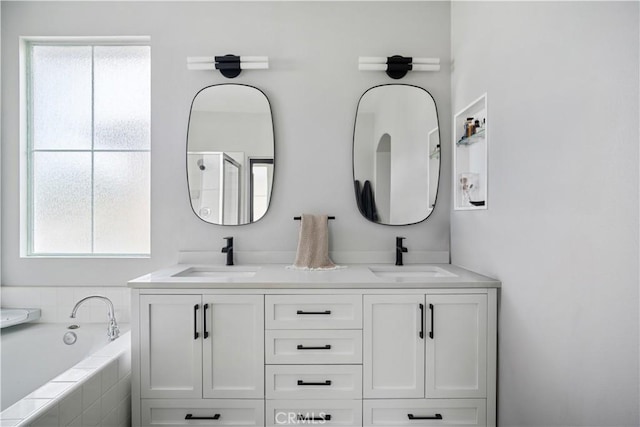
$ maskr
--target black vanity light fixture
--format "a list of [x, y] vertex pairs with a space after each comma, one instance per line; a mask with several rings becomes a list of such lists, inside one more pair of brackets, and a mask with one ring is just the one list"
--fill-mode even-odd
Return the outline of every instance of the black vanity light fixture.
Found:
[[359, 57], [359, 71], [386, 71], [387, 75], [394, 79], [400, 79], [406, 75], [408, 71], [440, 71], [440, 58], [426, 58], [404, 57], [399, 55], [395, 55], [390, 57]]
[[219, 70], [223, 76], [230, 78], [234, 78], [238, 76], [242, 70], [253, 69], [269, 69], [268, 56], [249, 56], [223, 55], [225, 56], [203, 57], [187, 57], [187, 68], [190, 70]]

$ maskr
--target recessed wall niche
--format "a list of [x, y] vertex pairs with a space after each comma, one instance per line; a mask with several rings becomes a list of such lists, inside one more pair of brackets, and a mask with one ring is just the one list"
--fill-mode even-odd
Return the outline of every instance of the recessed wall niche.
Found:
[[487, 209], [487, 146], [488, 142], [487, 97], [486, 93], [454, 115], [453, 123], [454, 127], [453, 132], [453, 159], [454, 169], [453, 173], [454, 203], [454, 210], [476, 210]]

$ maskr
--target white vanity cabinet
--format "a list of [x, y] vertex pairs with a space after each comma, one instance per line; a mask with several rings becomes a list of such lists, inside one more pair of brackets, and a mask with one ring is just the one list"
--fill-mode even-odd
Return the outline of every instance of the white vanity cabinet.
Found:
[[426, 368], [425, 397], [430, 398], [485, 398], [487, 394], [486, 382], [487, 374], [487, 295], [462, 294], [456, 295], [432, 295], [426, 294], [425, 315], [429, 331], [425, 331], [425, 342], [426, 346], [425, 363]]
[[361, 293], [350, 295], [332, 295], [322, 293], [318, 294], [265, 295], [266, 383], [266, 426], [313, 424], [341, 426], [362, 426], [362, 297]]
[[139, 341], [141, 417], [143, 425], [186, 425], [199, 422], [213, 422], [217, 425], [262, 425], [264, 414], [263, 402], [264, 394], [264, 304], [262, 295], [222, 295], [200, 294], [191, 295], [173, 294], [147, 294], [139, 296]]
[[364, 397], [369, 398], [467, 398], [486, 397], [487, 295], [364, 295], [365, 324], [364, 349]]
[[364, 403], [364, 425], [415, 425], [420, 422], [450, 425], [488, 425], [486, 413], [487, 398], [494, 390], [487, 387], [488, 357], [492, 358], [491, 374], [495, 373], [495, 351], [488, 355], [488, 342], [495, 343], [495, 328], [490, 337], [488, 311], [489, 297], [487, 293], [465, 293], [461, 291], [452, 294], [428, 293], [420, 295], [364, 295], [364, 361], [363, 365]]
[[376, 426], [496, 426], [497, 295], [500, 282], [453, 266], [445, 266], [453, 275], [421, 281], [413, 279], [374, 281], [370, 271], [353, 265], [343, 271], [313, 274], [293, 273], [282, 266], [261, 266], [264, 278], [223, 281], [192, 279], [184, 284], [175, 279], [176, 271], [184, 271], [185, 266], [168, 271], [165, 284], [155, 274], [132, 283], [132, 426], [278, 426], [311, 425], [371, 427]]
[[140, 366], [141, 398], [164, 398], [185, 399], [202, 397], [202, 339], [200, 335], [202, 328], [201, 312], [202, 306], [202, 295], [141, 295], [140, 300]]
[[363, 393], [365, 398], [419, 398], [424, 397], [425, 370], [424, 357], [425, 350], [424, 339], [419, 336], [424, 329], [424, 295], [364, 295], [364, 358]]

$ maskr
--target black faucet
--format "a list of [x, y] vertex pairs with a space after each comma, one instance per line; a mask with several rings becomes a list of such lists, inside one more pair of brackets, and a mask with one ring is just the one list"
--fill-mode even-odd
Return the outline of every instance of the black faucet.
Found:
[[403, 264], [403, 257], [402, 253], [404, 252], [408, 252], [407, 248], [403, 246], [403, 241], [406, 237], [396, 237], [396, 260], [395, 265], [398, 266], [402, 266]]
[[227, 254], [226, 263], [227, 266], [232, 266], [234, 265], [233, 258], [233, 237], [225, 237], [223, 238], [227, 240], [226, 245], [226, 246], [222, 248], [221, 252]]

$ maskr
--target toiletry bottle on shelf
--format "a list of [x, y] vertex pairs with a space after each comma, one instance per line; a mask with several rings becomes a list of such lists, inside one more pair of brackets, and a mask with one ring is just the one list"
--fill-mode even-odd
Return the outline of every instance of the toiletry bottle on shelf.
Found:
[[472, 136], [475, 132], [474, 117], [469, 117], [471, 118], [467, 118], [467, 121], [465, 125], [465, 136], [468, 138]]

